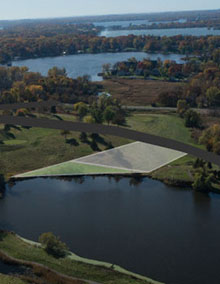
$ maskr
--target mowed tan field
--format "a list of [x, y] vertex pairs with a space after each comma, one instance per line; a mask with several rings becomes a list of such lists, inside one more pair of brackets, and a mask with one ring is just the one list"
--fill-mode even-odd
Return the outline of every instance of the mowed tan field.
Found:
[[99, 83], [103, 86], [104, 90], [111, 94], [114, 97], [120, 99], [122, 104], [127, 105], [133, 106], [138, 105], [145, 106], [143, 105], [148, 105], [154, 102], [162, 92], [175, 91], [179, 87], [183, 86], [185, 83], [178, 83], [158, 81], [150, 81], [138, 79], [130, 80], [132, 79], [113, 79], [111, 80], [105, 80]]

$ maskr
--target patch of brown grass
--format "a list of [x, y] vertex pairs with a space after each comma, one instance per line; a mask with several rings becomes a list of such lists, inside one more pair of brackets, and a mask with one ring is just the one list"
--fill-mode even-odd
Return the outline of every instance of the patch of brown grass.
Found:
[[103, 86], [105, 91], [109, 92], [113, 97], [121, 100], [122, 104], [127, 105], [133, 106], [138, 105], [145, 106], [143, 105], [148, 105], [155, 102], [160, 94], [160, 93], [169, 91], [170, 92], [175, 90], [179, 87], [183, 85], [183, 83], [178, 83], [158, 81], [150, 81], [139, 79], [113, 79], [109, 80], [105, 80], [99, 83]]

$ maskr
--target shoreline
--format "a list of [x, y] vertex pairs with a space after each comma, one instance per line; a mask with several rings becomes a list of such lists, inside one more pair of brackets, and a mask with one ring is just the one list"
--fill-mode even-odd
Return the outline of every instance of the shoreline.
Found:
[[[72, 178], [93, 177], [109, 177], [113, 178], [115, 177], [128, 178], [132, 178], [141, 179], [148, 178], [155, 181], [162, 182], [165, 186], [175, 187], [179, 189], [188, 189], [192, 191], [193, 191], [192, 184], [193, 186], [193, 181], [183, 180], [172, 178], [173, 179], [165, 178], [160, 178], [154, 177], [151, 172], [151, 174], [139, 173], [113, 173], [109, 174], [103, 173], [98, 174], [96, 173], [90, 173], [86, 174], [82, 173], [84, 174], [78, 174], [72, 175], [74, 174], [66, 175], [55, 175], [24, 177], [11, 177], [6, 183], [6, 184], [10, 184], [10, 182], [16, 182], [29, 180], [41, 178], [46, 179]], [[217, 194], [220, 194], [220, 190], [214, 188], [209, 192]]]
[[[135, 279], [138, 281], [145, 281], [149, 284], [164, 284], [164, 283], [151, 279], [145, 276], [140, 275], [129, 271], [117, 265], [106, 262], [89, 259], [81, 257], [77, 255], [70, 251], [69, 251], [67, 256], [65, 258], [78, 263], [95, 266], [96, 268], [105, 269], [109, 270], [109, 272], [116, 273], [120, 273], [125, 276], [131, 277], [131, 279]], [[0, 260], [9, 264], [14, 265], [22, 265], [33, 268], [36, 267], [49, 271], [55, 275], [60, 276], [64, 279], [70, 278], [74, 279], [74, 277], [67, 274], [62, 273], [41, 263], [39, 263], [33, 260], [25, 260], [21, 258], [14, 257], [5, 250], [0, 249]], [[30, 249], [41, 249], [42, 247], [40, 243], [26, 239], [20, 236], [15, 233], [10, 231], [0, 230], [0, 234], [4, 234], [7, 236], [11, 236], [30, 246]], [[96, 283], [89, 279], [78, 279], [79, 280], [85, 281], [85, 283]]]

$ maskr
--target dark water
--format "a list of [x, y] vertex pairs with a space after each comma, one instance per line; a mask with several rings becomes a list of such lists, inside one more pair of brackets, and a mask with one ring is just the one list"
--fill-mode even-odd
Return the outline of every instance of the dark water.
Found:
[[170, 188], [158, 182], [146, 178], [138, 185], [128, 178], [124, 178], [119, 181], [105, 177], [92, 178], [88, 177], [83, 179], [77, 179], [70, 181], [65, 181], [53, 179], [37, 179], [19, 182], [12, 188], [8, 188], [4, 199], [0, 201], [0, 226], [6, 229], [12, 230], [29, 239], [36, 240], [41, 233], [51, 231], [57, 235], [68, 244], [69, 248], [80, 256], [109, 262], [120, 265], [130, 270], [170, 284], [220, 284], [219, 266], [220, 262], [220, 198], [217, 194], [208, 196], [200, 194], [196, 194], [191, 191]]
[[28, 268], [23, 266], [19, 266], [6, 264], [0, 261], [0, 273], [2, 273], [8, 275], [16, 274], [20, 275], [25, 274], [31, 269]]
[[156, 29], [136, 30], [125, 30], [111, 31], [107, 29], [101, 32], [100, 35], [101, 36], [109, 37], [126, 36], [131, 34], [136, 35], [144, 35], [163, 36], [167, 36], [169, 37], [179, 35], [188, 35], [197, 36], [216, 35], [220, 35], [220, 30], [217, 30], [205, 28], [176, 28], [174, 29]]
[[114, 64], [119, 61], [123, 61], [128, 59], [134, 56], [138, 61], [148, 57], [155, 61], [159, 56], [163, 60], [169, 59], [177, 61], [178, 63], [182, 62], [181, 57], [182, 59], [183, 55], [177, 54], [170, 54], [166, 55], [160, 54], [150, 54], [142, 52], [125, 52], [121, 53], [114, 53], [92, 54], [84, 54], [65, 56], [45, 58], [32, 59], [19, 61], [14, 61], [12, 66], [27, 66], [31, 71], [35, 72], [39, 72], [46, 76], [49, 69], [57, 65], [60, 68], [66, 68], [67, 73], [69, 77], [75, 78], [86, 74], [90, 75], [93, 81], [99, 81], [103, 79], [96, 74], [102, 72], [102, 68], [103, 64], [107, 63]]

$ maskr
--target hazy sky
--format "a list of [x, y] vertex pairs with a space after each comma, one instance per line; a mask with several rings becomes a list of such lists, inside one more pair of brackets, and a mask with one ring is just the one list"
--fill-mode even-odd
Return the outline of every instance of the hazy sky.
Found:
[[76, 0], [1, 0], [0, 16], [0, 20], [9, 19], [34, 18], [56, 17], [71, 16], [89, 15], [112, 14], [132, 13], [155, 12], [166, 11], [189, 10], [216, 9], [220, 8], [220, 0], [146, 0]]

